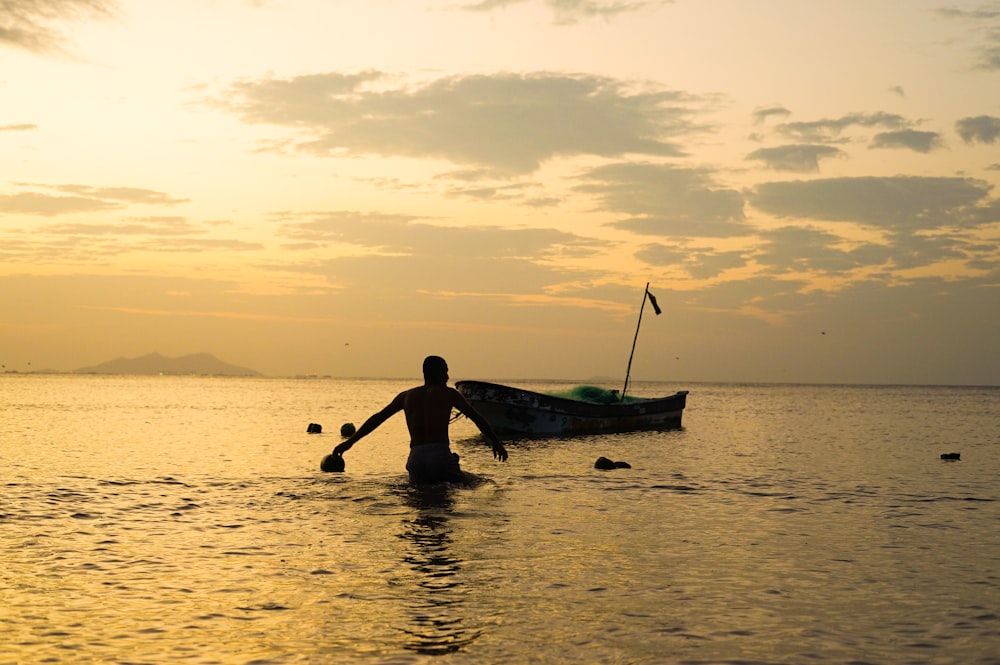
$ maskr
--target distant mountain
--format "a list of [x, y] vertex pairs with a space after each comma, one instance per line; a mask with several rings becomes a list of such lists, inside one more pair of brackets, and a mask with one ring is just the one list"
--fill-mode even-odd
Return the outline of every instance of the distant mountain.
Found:
[[173, 358], [166, 357], [156, 352], [136, 358], [120, 358], [93, 366], [77, 369], [73, 373], [100, 374], [146, 375], [204, 375], [227, 376], [261, 376], [255, 370], [226, 363], [207, 353], [192, 354]]

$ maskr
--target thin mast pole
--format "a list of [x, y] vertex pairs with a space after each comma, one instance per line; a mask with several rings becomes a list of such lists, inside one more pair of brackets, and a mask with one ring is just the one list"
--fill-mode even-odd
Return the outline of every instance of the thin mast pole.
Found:
[[631, 366], [633, 358], [638, 335], [645, 303], [647, 298], [649, 282], [647, 282], [644, 292], [639, 314], [637, 326], [629, 359], [627, 369], [625, 380], [621, 394], [621, 401], [624, 402], [626, 393], [628, 386]]

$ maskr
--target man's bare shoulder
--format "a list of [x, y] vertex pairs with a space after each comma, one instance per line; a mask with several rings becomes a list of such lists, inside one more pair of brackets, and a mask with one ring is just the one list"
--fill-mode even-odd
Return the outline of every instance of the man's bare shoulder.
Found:
[[444, 385], [429, 384], [415, 387], [401, 393], [400, 398], [406, 401], [411, 401], [418, 400], [427, 402], [455, 404], [465, 400], [458, 391], [450, 386]]
[[398, 409], [403, 407], [408, 400], [409, 396], [413, 389], [408, 389], [410, 390], [405, 390], [397, 394], [386, 408], [394, 408]]
[[423, 399], [440, 399], [445, 396], [460, 395], [456, 390], [448, 386], [429, 384], [431, 385], [424, 384], [403, 391], [397, 396], [396, 400]]

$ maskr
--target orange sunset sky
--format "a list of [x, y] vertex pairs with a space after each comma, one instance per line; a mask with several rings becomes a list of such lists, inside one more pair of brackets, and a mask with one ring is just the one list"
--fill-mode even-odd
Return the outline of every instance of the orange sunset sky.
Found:
[[342, 0], [10, 0], [0, 16], [0, 360], [6, 371], [71, 370], [123, 356], [206, 352], [269, 375], [416, 377], [425, 354], [445, 355], [456, 379], [623, 377], [646, 282], [664, 311], [658, 318], [646, 307], [632, 368], [632, 380], [1000, 384], [1000, 1], [866, 0]]

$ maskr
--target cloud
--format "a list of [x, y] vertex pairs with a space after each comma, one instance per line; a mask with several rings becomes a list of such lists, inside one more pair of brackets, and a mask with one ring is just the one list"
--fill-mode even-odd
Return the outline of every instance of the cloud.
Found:
[[[865, 276], [882, 280], [886, 283], [897, 283], [911, 279], [898, 272], [947, 263], [963, 262], [970, 270], [996, 269], [1000, 255], [995, 244], [970, 236], [960, 229], [948, 231], [936, 230], [911, 232], [908, 228], [889, 229], [879, 241], [862, 241], [840, 235], [834, 231], [807, 225], [788, 225], [775, 229], [761, 229], [756, 234], [759, 241], [750, 249], [720, 252], [709, 248], [693, 248], [655, 244], [647, 245], [636, 252], [636, 258], [655, 266], [671, 266], [683, 269], [696, 279], [712, 279], [731, 269], [751, 268], [757, 276], [765, 275], [785, 280], [794, 278], [804, 287], [820, 276], [849, 278], [833, 286], [827, 279], [825, 289], [844, 289], [849, 281]], [[990, 210], [993, 221], [1000, 221], [1000, 205], [994, 204], [976, 210]], [[773, 302], [764, 303], [764, 298], [758, 293], [758, 306], [771, 310], [781, 309]]]
[[[459, 293], [471, 306], [476, 294], [486, 294], [509, 301], [510, 297], [544, 293], [569, 281], [592, 279], [600, 275], [588, 271], [561, 267], [561, 258], [595, 254], [606, 250], [606, 242], [553, 229], [482, 226], [453, 227], [428, 222], [419, 218], [386, 213], [365, 213], [349, 211], [332, 211], [283, 220], [278, 227], [279, 234], [305, 244], [306, 248], [336, 247], [344, 255], [315, 261], [306, 259], [274, 269], [322, 275], [328, 283], [342, 290], [363, 289], [381, 297], [398, 298], [401, 287], [408, 294], [421, 293], [421, 301], [430, 294]], [[448, 319], [454, 316], [445, 306], [438, 314]], [[424, 314], [431, 316], [431, 309], [424, 309]]]
[[143, 245], [136, 246], [131, 248], [139, 251], [156, 252], [191, 253], [230, 251], [243, 251], [260, 250], [266, 248], [262, 243], [251, 242], [230, 238], [202, 238], [180, 237], [162, 237]]
[[761, 183], [748, 193], [748, 202], [761, 211], [780, 217], [832, 221], [848, 221], [876, 227], [901, 230], [931, 229], [954, 224], [977, 224], [977, 210], [984, 204], [992, 188], [988, 183], [973, 178], [896, 176], [892, 177], [862, 177], [823, 179], [807, 181]]
[[647, 244], [635, 252], [635, 256], [641, 260], [655, 266], [670, 266], [682, 264], [690, 258], [691, 254], [689, 250], [676, 246], [669, 246], [661, 244]]
[[171, 216], [130, 217], [121, 221], [106, 221], [90, 223], [61, 223], [45, 224], [6, 235], [0, 245], [0, 261], [8, 263], [36, 264], [57, 262], [62, 265], [86, 265], [112, 257], [137, 252], [146, 254], [250, 251], [264, 249], [264, 245], [232, 238], [207, 237], [207, 229], [184, 218]]
[[37, 129], [37, 125], [33, 124], [21, 123], [23, 124], [13, 124], [0, 126], [0, 132], [7, 131], [31, 131]]
[[928, 153], [942, 146], [942, 142], [940, 134], [936, 132], [921, 131], [906, 129], [875, 134], [869, 148], [903, 148], [922, 153]]
[[759, 149], [747, 155], [746, 159], [763, 161], [768, 169], [798, 172], [819, 172], [819, 159], [834, 157], [847, 157], [846, 153], [838, 148], [820, 145], [806, 145], [801, 144]]
[[402, 256], [420, 256], [435, 260], [530, 259], [556, 256], [567, 248], [595, 250], [603, 246], [598, 241], [565, 232], [544, 228], [510, 229], [488, 226], [454, 227], [430, 224], [414, 217], [381, 213], [365, 213], [349, 211], [338, 211], [314, 215], [311, 219], [284, 222], [279, 230], [282, 235], [301, 241], [355, 245], [379, 254]]
[[720, 275], [728, 270], [742, 268], [748, 265], [748, 258], [746, 253], [739, 251], [732, 251], [718, 252], [711, 250], [707, 250], [695, 254], [691, 262], [684, 266], [691, 276], [697, 279], [709, 279]]
[[1000, 30], [993, 31], [992, 40], [993, 45], [984, 48], [981, 53], [980, 63], [979, 68], [993, 71], [1000, 70]]
[[531, 185], [526, 183], [511, 183], [513, 184], [489, 185], [481, 185], [477, 186], [465, 185], [449, 187], [443, 194], [448, 197], [472, 199], [486, 201], [515, 201], [536, 207], [543, 207], [556, 205], [560, 202], [559, 198], [540, 196], [532, 197], [527, 194], [535, 188]]
[[1000, 141], [1000, 118], [986, 115], [963, 118], [956, 122], [956, 129], [963, 141], [967, 144], [979, 143], [992, 144]]
[[1000, 70], [1000, 10], [994, 3], [974, 10], [965, 10], [954, 8], [942, 8], [937, 11], [945, 16], [966, 21], [980, 36], [978, 40], [969, 40], [974, 46], [977, 60], [974, 68], [990, 71]]
[[112, 224], [59, 224], [40, 227], [38, 231], [64, 236], [108, 236], [112, 237], [127, 236], [157, 236], [161, 237], [176, 236], [184, 236], [206, 232], [195, 226], [185, 219], [178, 217], [149, 217], [130, 220], [124, 223]]
[[835, 141], [850, 127], [857, 126], [868, 128], [882, 128], [891, 130], [906, 129], [912, 124], [900, 115], [881, 112], [873, 113], [852, 113], [837, 118], [812, 121], [784, 123], [776, 126], [775, 131], [783, 135], [791, 137], [803, 143], [819, 143]]
[[970, 252], [968, 241], [955, 234], [934, 234], [936, 235], [896, 233], [889, 237], [892, 246], [891, 261], [894, 267], [898, 269], [909, 269], [918, 268], [953, 259], [964, 259], [980, 252]]
[[352, 75], [329, 73], [282, 79], [265, 79], [235, 83], [215, 104], [240, 115], [246, 122], [271, 124], [290, 128], [308, 137], [293, 144], [297, 150], [323, 156], [376, 154], [384, 156], [437, 159], [503, 176], [531, 173], [547, 160], [560, 156], [593, 155], [612, 158], [630, 154], [664, 157], [684, 156], [676, 140], [708, 129], [696, 119], [711, 100], [666, 90], [638, 90], [628, 82], [597, 76], [542, 73], [453, 76], [410, 87], [395, 84], [389, 76], [375, 71]]
[[772, 117], [786, 117], [792, 114], [787, 108], [779, 106], [773, 106], [755, 110], [752, 114], [753, 123], [756, 125], [762, 124]]
[[113, 200], [128, 203], [171, 206], [190, 201], [188, 199], [177, 199], [165, 193], [147, 189], [127, 187], [95, 187], [83, 185], [62, 185], [54, 187], [60, 191], [89, 196], [96, 198]]
[[[514, 295], [537, 295], [560, 285], [572, 274], [573, 278], [593, 277], [593, 274], [577, 271], [561, 271], [534, 259], [500, 256], [488, 258], [490, 270], [483, 270], [484, 257], [454, 255], [446, 261], [424, 254], [408, 254], [358, 257], [352, 256], [329, 259], [311, 266], [309, 271], [325, 275], [330, 283], [339, 285], [344, 289], [363, 289], [371, 294], [399, 299], [402, 293], [420, 294], [421, 309], [420, 315], [431, 319], [440, 316], [444, 320], [455, 315], [453, 304], [435, 313], [423, 302], [432, 294], [463, 294], [466, 302], [480, 294], [507, 299]], [[415, 298], [408, 305], [412, 309]]]
[[843, 238], [835, 234], [813, 227], [787, 226], [778, 229], [761, 232], [762, 243], [754, 256], [755, 261], [765, 266], [768, 273], [779, 274], [790, 272], [804, 272], [843, 273], [859, 267], [884, 264], [890, 259], [891, 247], [869, 243], [864, 243], [856, 247], [846, 248]]
[[638, 163], [614, 163], [591, 169], [578, 177], [588, 183], [575, 187], [577, 191], [595, 195], [602, 211], [628, 214], [634, 217], [613, 223], [616, 227], [647, 235], [717, 237], [747, 234], [751, 228], [743, 222], [743, 196], [737, 191], [716, 185], [709, 170], [696, 168], [681, 168], [666, 164]]
[[[543, 4], [547, 6], [553, 13], [556, 24], [573, 24], [582, 19], [595, 17], [610, 18], [620, 14], [638, 11], [650, 7], [672, 3], [674, 0], [634, 0], [630, 2], [619, 0], [543, 0]], [[490, 11], [528, 2], [532, 2], [536, 0], [481, 0], [474, 3], [463, 5], [463, 8], [472, 11]]]
[[808, 307], [809, 296], [801, 294], [809, 283], [803, 279], [779, 278], [768, 274], [747, 279], [723, 281], [691, 293], [688, 299], [689, 306], [695, 309], [719, 314], [728, 318], [735, 313], [734, 322], [748, 318], [766, 321], [773, 325], [782, 324], [787, 317]]
[[67, 37], [60, 25], [70, 22], [111, 16], [117, 8], [117, 2], [113, 0], [4, 0], [0, 5], [0, 44], [39, 53], [65, 52]]
[[102, 250], [94, 251], [93, 244], [85, 239], [81, 240], [73, 237], [59, 237], [46, 234], [42, 235], [8, 234], [0, 245], [0, 260], [5, 266], [19, 263], [36, 265], [41, 264], [84, 264], [93, 262], [97, 256], [106, 254]]
[[161, 205], [170, 206], [185, 202], [188, 199], [178, 199], [158, 191], [128, 187], [95, 187], [83, 185], [47, 185], [28, 183], [14, 183], [23, 188], [53, 190], [56, 194], [33, 191], [22, 192], [10, 195], [0, 195], [0, 211], [5, 212], [44, 216], [52, 216], [120, 209], [127, 204]]
[[647, 244], [634, 253], [637, 258], [653, 266], [677, 266], [682, 268], [695, 279], [708, 279], [718, 276], [727, 270], [737, 268], [741, 268], [747, 266], [747, 255], [741, 251], [727, 251], [721, 252], [708, 248], [700, 248], [696, 249], [658, 244]]
[[965, 225], [974, 227], [987, 225], [1000, 222], [1000, 197], [971, 209], [967, 210], [964, 221]]
[[83, 213], [123, 208], [121, 204], [89, 197], [71, 196], [62, 196], [28, 192], [23, 192], [18, 194], [8, 195], [0, 195], [0, 212], [46, 216]]

